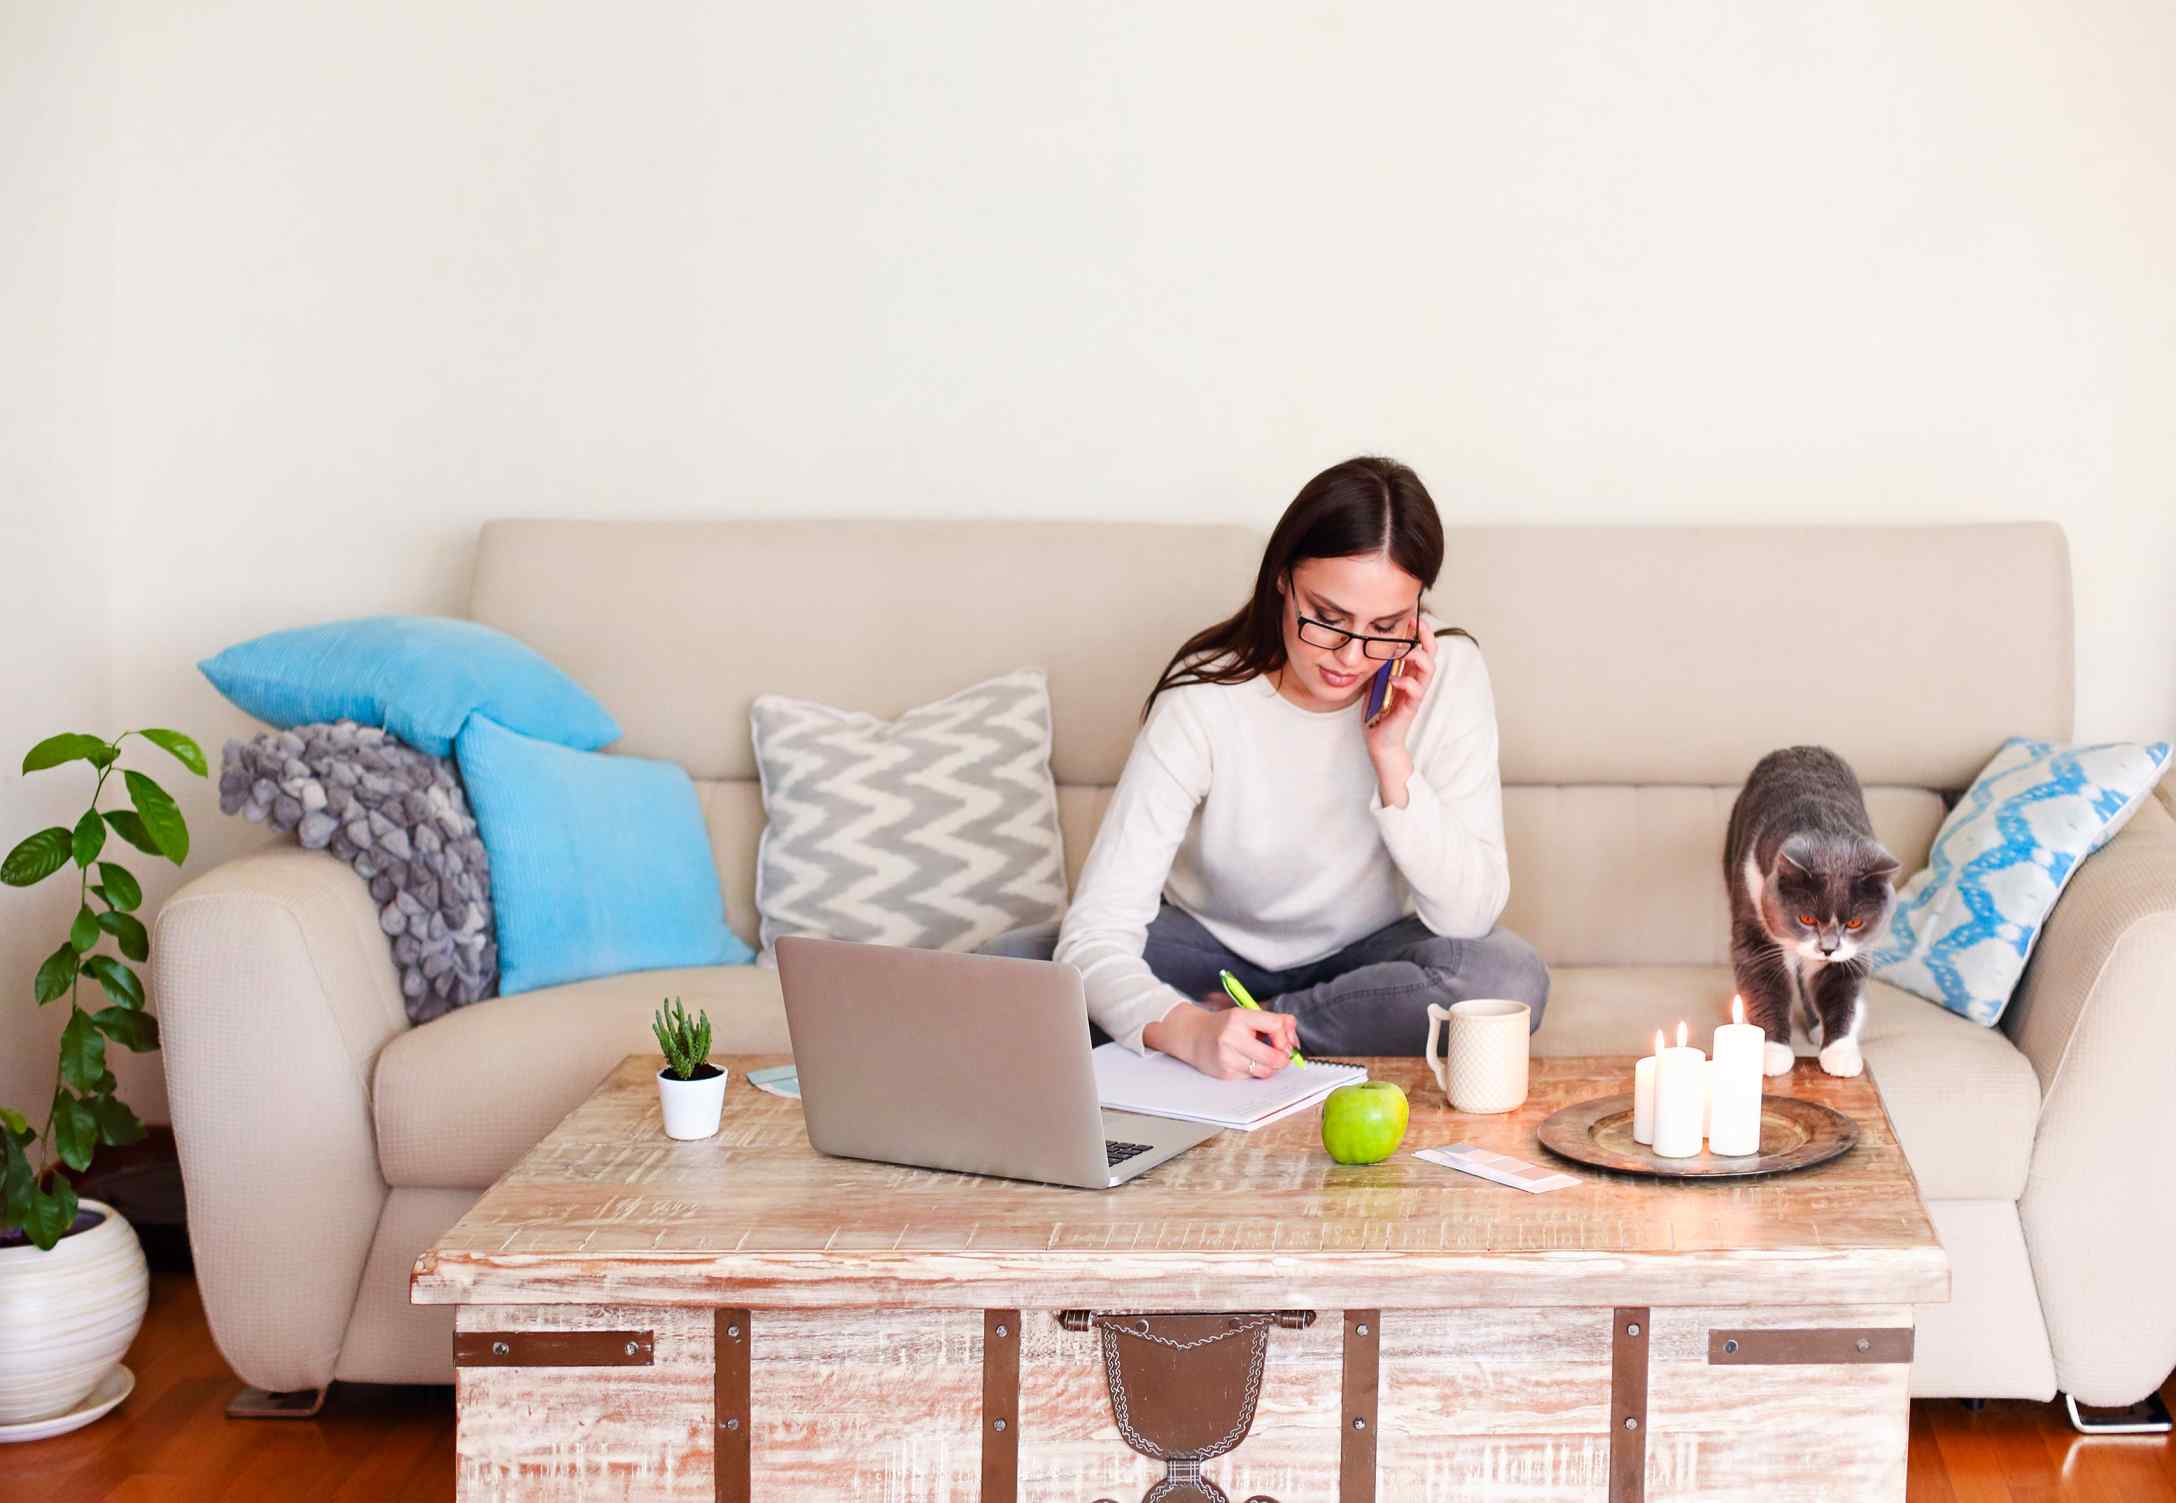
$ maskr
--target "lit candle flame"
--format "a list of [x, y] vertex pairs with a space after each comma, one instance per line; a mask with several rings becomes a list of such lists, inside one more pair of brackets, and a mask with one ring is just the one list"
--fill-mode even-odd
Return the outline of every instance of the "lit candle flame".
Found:
[[1665, 1049], [1665, 1038], [1663, 1030], [1658, 1028], [1655, 1035], [1655, 1052], [1658, 1056]]
[[1681, 1048], [1687, 1046], [1688, 1032], [1688, 1024], [1682, 1019], [1677, 1028], [1677, 1046]]
[[1732, 1021], [1734, 1025], [1741, 1025], [1745, 1022], [1742, 997], [1734, 994], [1732, 1002]]

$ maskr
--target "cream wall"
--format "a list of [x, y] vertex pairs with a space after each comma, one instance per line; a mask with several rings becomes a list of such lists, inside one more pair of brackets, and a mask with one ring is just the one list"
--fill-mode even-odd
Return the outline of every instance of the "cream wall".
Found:
[[[110, 411], [102, 391], [113, 341], [109, 313], [113, 220], [102, 103], [85, 90], [99, 44], [89, 31], [54, 15], [0, 6], [0, 572], [0, 852], [34, 830], [80, 818], [95, 778], [84, 763], [22, 777], [16, 771], [27, 748], [56, 729], [97, 729], [106, 714], [113, 670], [106, 580], [118, 549], [110, 458]], [[24, 1111], [41, 1130], [47, 1121], [64, 1007], [35, 1008], [31, 981], [39, 962], [61, 942], [75, 913], [79, 886], [62, 874], [29, 891], [0, 887], [0, 1104]], [[124, 1059], [114, 1050], [127, 1101], [165, 1116], [156, 1056]], [[130, 861], [131, 868], [148, 879], [148, 861]]]
[[[2175, 731], [2176, 291], [2176, 100], [2164, 86], [2176, 15], [2160, 3], [1310, 5], [1038, 6], [141, 3], [32, 1], [0, 11], [0, 59], [7, 203], [35, 202], [27, 239], [0, 236], [1, 305], [27, 337], [8, 360], [9, 641], [59, 643], [0, 669], [0, 752], [70, 716], [185, 726], [210, 744], [247, 729], [192, 673], [192, 661], [252, 632], [361, 611], [458, 609], [476, 525], [492, 515], [991, 514], [1270, 521], [1308, 473], [1360, 449], [1408, 458], [1456, 522], [2063, 519], [2076, 551], [2080, 734], [2143, 737]], [[0, 1012], [0, 1102], [48, 1090], [50, 1057], [24, 1039], [26, 1003]], [[46, 607], [22, 598], [57, 558], [103, 549], [107, 583]], [[52, 923], [11, 895], [0, 962], [26, 983]], [[1789, 609], [1847, 556], [1747, 584], [1748, 609]], [[250, 842], [200, 788], [190, 805], [203, 865]], [[0, 784], [7, 831], [43, 819], [30, 791]], [[131, 1094], [162, 1113], [153, 1061]]]

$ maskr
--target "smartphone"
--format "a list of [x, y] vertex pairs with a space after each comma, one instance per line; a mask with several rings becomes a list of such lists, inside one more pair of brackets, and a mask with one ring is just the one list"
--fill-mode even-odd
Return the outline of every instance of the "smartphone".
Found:
[[1390, 680], [1402, 674], [1403, 656], [1386, 662], [1373, 676], [1370, 681], [1363, 725], [1372, 727], [1383, 715], [1388, 699]]

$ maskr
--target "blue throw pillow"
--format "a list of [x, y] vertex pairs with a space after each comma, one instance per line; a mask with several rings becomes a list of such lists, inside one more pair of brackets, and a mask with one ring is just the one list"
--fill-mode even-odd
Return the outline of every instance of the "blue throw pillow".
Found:
[[717, 873], [695, 787], [684, 770], [672, 763], [578, 751], [514, 733], [481, 714], [471, 717], [456, 742], [456, 759], [490, 862], [496, 913], [501, 995], [629, 971], [750, 962], [754, 953], [726, 925]]
[[226, 649], [198, 666], [219, 692], [246, 712], [278, 728], [343, 720], [384, 728], [409, 745], [435, 756], [451, 756], [454, 740], [471, 713], [482, 712], [509, 729], [581, 750], [594, 750], [620, 738], [620, 728], [603, 706], [569, 676], [515, 638], [476, 622], [435, 617], [379, 616], [275, 632]]
[[1930, 850], [1929, 863], [1899, 893], [1888, 934], [1870, 957], [1872, 975], [1987, 1026], [2002, 1016], [2048, 913], [2079, 864], [2118, 832], [2156, 785], [2170, 760], [2171, 743], [2058, 746], [2047, 742], [2010, 738], [1941, 825]]

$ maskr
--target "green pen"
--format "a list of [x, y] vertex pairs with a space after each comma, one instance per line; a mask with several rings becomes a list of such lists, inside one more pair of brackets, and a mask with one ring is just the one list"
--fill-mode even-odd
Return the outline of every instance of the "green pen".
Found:
[[[1219, 975], [1224, 989], [1236, 1004], [1249, 1010], [1256, 1011], [1262, 1010], [1240, 982], [1228, 969], [1220, 969]], [[1291, 1061], [1300, 1067], [1306, 1067], [1307, 1061], [1298, 1049], [1294, 1048], [1290, 1055]]]

